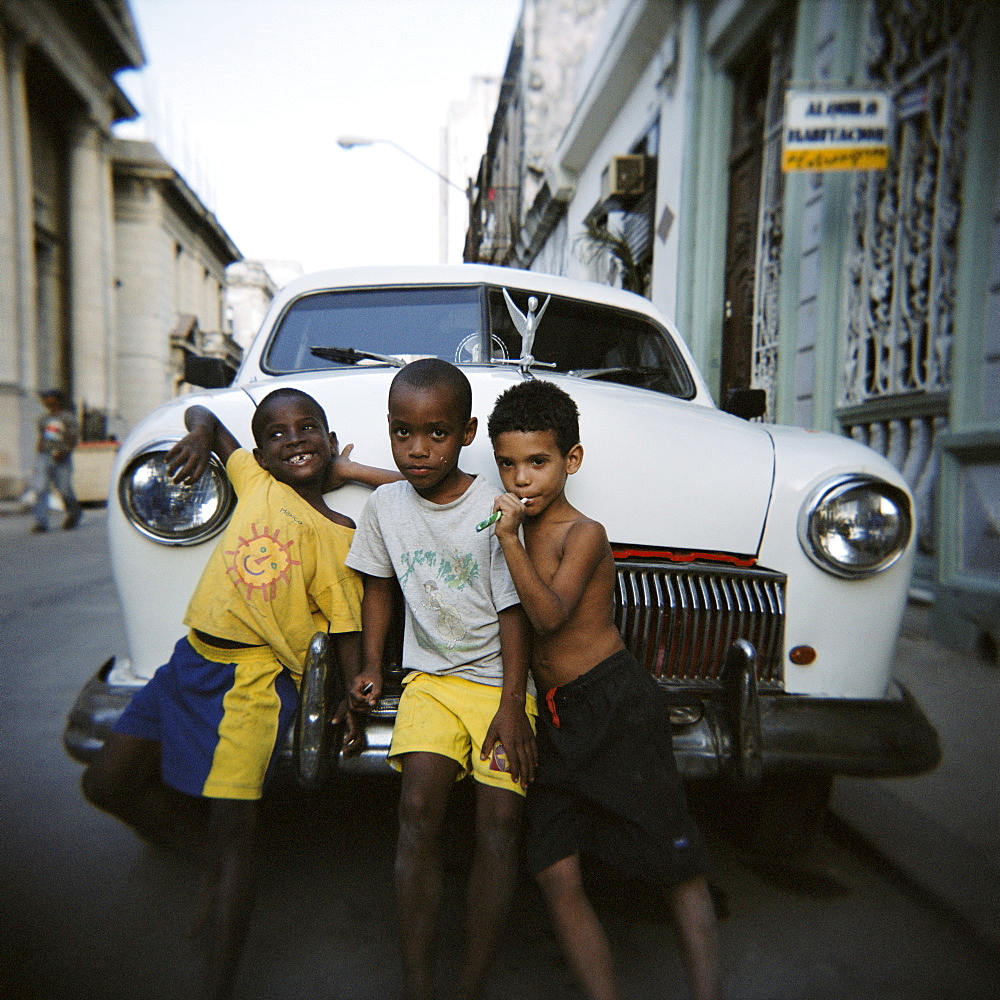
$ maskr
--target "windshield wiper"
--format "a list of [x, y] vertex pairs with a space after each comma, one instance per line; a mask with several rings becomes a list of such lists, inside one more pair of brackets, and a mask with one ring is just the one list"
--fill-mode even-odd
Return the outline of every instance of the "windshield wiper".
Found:
[[310, 354], [323, 359], [344, 364], [356, 364], [363, 360], [377, 361], [395, 367], [403, 368], [407, 362], [400, 358], [394, 356], [362, 351], [347, 347], [336, 347], [314, 346], [310, 348]]
[[637, 365], [622, 365], [600, 368], [586, 368], [569, 370], [566, 375], [582, 378], [599, 378], [605, 375], [617, 373], [634, 373], [643, 375], [657, 373], [662, 374], [665, 370], [660, 367]]

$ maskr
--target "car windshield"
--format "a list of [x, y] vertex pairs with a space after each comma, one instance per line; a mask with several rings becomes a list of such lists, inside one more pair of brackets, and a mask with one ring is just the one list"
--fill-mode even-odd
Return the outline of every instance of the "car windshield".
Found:
[[531, 355], [548, 366], [537, 368], [539, 375], [546, 370], [632, 385], [686, 398], [694, 395], [694, 383], [669, 335], [645, 315], [587, 301], [514, 290], [508, 293], [521, 316], [513, 319], [501, 287], [465, 286], [411, 286], [316, 292], [293, 301], [280, 321], [262, 360], [265, 371], [275, 374], [336, 368], [396, 365], [421, 357], [438, 357], [457, 364], [482, 364], [518, 359], [523, 351], [519, 327], [524, 328], [531, 294], [535, 296], [537, 321]]
[[456, 346], [472, 339], [478, 344], [483, 326], [480, 289], [474, 286], [418, 287], [355, 289], [310, 294], [293, 302], [284, 315], [264, 358], [265, 371], [277, 374], [297, 371], [386, 364], [376, 358], [322, 357], [313, 349], [338, 348], [408, 360], [418, 357], [438, 357], [455, 361]]

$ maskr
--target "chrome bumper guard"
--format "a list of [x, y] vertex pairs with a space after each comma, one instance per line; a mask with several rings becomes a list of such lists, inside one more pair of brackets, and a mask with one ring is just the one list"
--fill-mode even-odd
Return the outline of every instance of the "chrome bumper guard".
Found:
[[[617, 564], [616, 622], [629, 648], [657, 680], [669, 702], [676, 760], [681, 774], [689, 779], [724, 775], [744, 784], [755, 784], [764, 773], [811, 770], [819, 773], [875, 777], [914, 775], [931, 770], [941, 757], [936, 733], [913, 698], [903, 689], [879, 700], [836, 699], [784, 694], [782, 665], [785, 576], [768, 570], [626, 560]], [[336, 766], [352, 773], [384, 770], [405, 670], [397, 666], [386, 668], [383, 697], [368, 718], [366, 750], [354, 758], [339, 755], [340, 735], [326, 721], [343, 693], [327, 636], [319, 632], [313, 641], [301, 688], [302, 705], [281, 752], [282, 762], [305, 787], [318, 787]], [[70, 755], [89, 763], [135, 689], [107, 683], [112, 659], [85, 685], [69, 718], [63, 741]]]

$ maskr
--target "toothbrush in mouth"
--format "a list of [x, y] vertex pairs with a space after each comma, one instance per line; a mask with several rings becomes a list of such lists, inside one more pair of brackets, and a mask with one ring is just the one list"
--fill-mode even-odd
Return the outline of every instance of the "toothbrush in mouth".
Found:
[[[479, 532], [496, 523], [501, 518], [503, 511], [501, 510], [497, 510], [488, 517], [476, 525], [476, 531]], [[520, 502], [523, 504], [527, 504], [527, 498], [521, 498]]]

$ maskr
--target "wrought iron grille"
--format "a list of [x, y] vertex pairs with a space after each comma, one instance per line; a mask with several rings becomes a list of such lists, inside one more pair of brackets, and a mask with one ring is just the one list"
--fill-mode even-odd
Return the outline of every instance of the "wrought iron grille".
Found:
[[903, 394], [945, 392], [951, 387], [950, 367], [963, 165], [971, 72], [968, 38], [978, 6], [963, 0], [872, 0], [865, 45], [869, 80], [890, 92], [897, 127], [887, 170], [859, 172], [855, 187], [851, 240], [847, 265], [847, 338], [840, 404], [845, 406]]
[[650, 673], [670, 685], [710, 688], [718, 685], [721, 666], [727, 650], [737, 638], [746, 638], [758, 651], [758, 685], [765, 690], [780, 690], [783, 686], [782, 657], [786, 577], [782, 574], [757, 568], [680, 565], [658, 561], [623, 561], [617, 563], [616, 623], [627, 646]]
[[[965, 0], [869, 0], [865, 58], [868, 78], [891, 94], [896, 125], [887, 170], [860, 172], [856, 179], [847, 260], [847, 323], [839, 404], [844, 432], [887, 456], [904, 474], [915, 494], [921, 554], [935, 556], [934, 486], [938, 470], [935, 443], [948, 426], [958, 239], [971, 77], [970, 34], [983, 7]], [[933, 568], [922, 573], [932, 579]]]
[[793, 23], [787, 19], [772, 32], [769, 42], [771, 49], [770, 77], [766, 102], [764, 145], [760, 192], [754, 294], [751, 387], [766, 389], [767, 409], [763, 419], [767, 422], [774, 422], [778, 352], [779, 295], [782, 259], [784, 174], [781, 169], [781, 154], [785, 90], [791, 77]]

